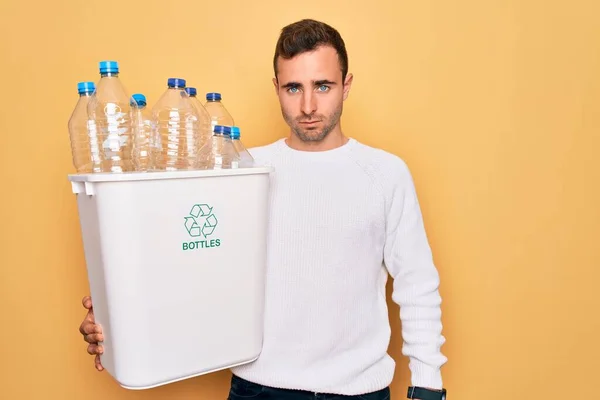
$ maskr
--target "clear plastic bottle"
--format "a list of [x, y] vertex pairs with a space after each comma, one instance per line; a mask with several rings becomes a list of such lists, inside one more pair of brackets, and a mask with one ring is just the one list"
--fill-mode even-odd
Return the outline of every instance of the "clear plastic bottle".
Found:
[[185, 90], [188, 94], [192, 103], [195, 107], [200, 117], [200, 132], [202, 140], [201, 145], [211, 140], [212, 136], [212, 132], [211, 117], [197, 97], [197, 89], [193, 87], [186, 87]]
[[155, 146], [153, 170], [164, 170], [168, 171], [194, 169], [196, 164], [197, 154], [201, 146], [201, 141], [199, 125], [199, 115], [185, 90], [185, 80], [178, 78], [169, 78], [167, 83], [168, 87], [152, 109], [153, 141]]
[[151, 116], [147, 106], [147, 102], [146, 97], [142, 94], [137, 93], [132, 95], [131, 105], [132, 109], [133, 149], [132, 159], [135, 171], [146, 171], [150, 170], [153, 162], [152, 159], [153, 154], [152, 129]]
[[254, 164], [254, 159], [252, 156], [243, 144], [241, 140], [241, 135], [239, 127], [233, 125], [230, 129], [231, 134], [230, 136], [234, 146], [239, 155], [240, 160], [239, 161], [239, 167], [252, 167]]
[[199, 153], [198, 160], [198, 166], [202, 169], [223, 169], [238, 168], [239, 164], [239, 155], [235, 149], [232, 141], [230, 137], [230, 127], [226, 126], [216, 125], [214, 131], [212, 141], [203, 146]]
[[90, 118], [95, 121], [98, 135], [101, 141], [102, 167], [102, 172], [126, 172], [134, 170], [131, 158], [132, 141], [131, 119], [130, 98], [124, 86], [118, 77], [119, 73], [118, 63], [114, 61], [100, 61], [99, 66], [101, 78], [98, 83], [96, 89], [89, 102], [87, 111]]
[[77, 173], [93, 173], [102, 172], [100, 145], [94, 120], [88, 118], [87, 106], [95, 89], [95, 84], [92, 82], [79, 82], [77, 86], [79, 95], [79, 99], [71, 116], [68, 123], [73, 163]]
[[222, 102], [222, 97], [220, 93], [212, 92], [206, 94], [206, 102], [204, 106], [206, 110], [209, 114], [211, 118], [211, 132], [214, 133], [214, 129], [216, 125], [225, 126], [235, 126], [234, 121], [232, 117], [225, 107]]

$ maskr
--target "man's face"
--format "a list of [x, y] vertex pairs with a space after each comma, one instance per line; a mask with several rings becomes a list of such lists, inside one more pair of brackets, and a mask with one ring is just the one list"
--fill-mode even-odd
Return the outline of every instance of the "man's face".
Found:
[[343, 101], [347, 98], [353, 76], [348, 75], [345, 84], [342, 80], [342, 74], [337, 53], [333, 47], [327, 46], [321, 46], [313, 51], [302, 53], [290, 59], [279, 58], [277, 62], [278, 75], [274, 80], [284, 119], [298, 138], [305, 142], [320, 142], [334, 129], [338, 126], [343, 107]]

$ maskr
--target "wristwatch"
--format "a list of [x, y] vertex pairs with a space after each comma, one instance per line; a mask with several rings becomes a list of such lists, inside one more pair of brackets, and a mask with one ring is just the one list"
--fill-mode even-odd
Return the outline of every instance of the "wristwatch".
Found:
[[407, 399], [430, 400], [446, 400], [446, 389], [436, 390], [428, 389], [421, 387], [410, 386], [408, 389]]

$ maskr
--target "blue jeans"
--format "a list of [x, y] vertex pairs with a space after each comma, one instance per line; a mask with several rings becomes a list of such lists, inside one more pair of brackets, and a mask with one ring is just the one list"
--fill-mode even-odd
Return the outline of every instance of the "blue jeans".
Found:
[[314, 393], [307, 391], [282, 389], [274, 388], [253, 383], [233, 375], [231, 382], [231, 387], [228, 400], [390, 400], [390, 391], [389, 387], [370, 393], [352, 396]]

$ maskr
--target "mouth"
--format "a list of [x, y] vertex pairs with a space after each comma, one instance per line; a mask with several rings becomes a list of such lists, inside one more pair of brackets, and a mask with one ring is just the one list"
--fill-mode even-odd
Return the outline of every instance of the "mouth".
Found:
[[302, 121], [299, 123], [305, 126], [310, 126], [315, 125], [321, 121], [314, 120], [316, 121]]

